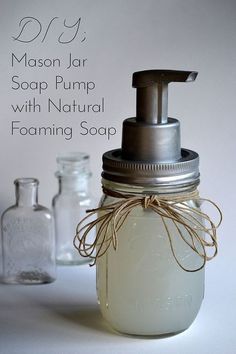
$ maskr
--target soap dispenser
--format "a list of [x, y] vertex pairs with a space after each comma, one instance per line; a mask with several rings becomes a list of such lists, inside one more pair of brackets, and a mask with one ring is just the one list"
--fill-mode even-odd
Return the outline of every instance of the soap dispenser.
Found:
[[[204, 294], [204, 275], [205, 263], [217, 254], [216, 226], [207, 215], [202, 212], [200, 207], [204, 200], [199, 197], [197, 187], [199, 183], [199, 157], [196, 152], [181, 147], [180, 138], [180, 123], [177, 119], [168, 117], [167, 109], [168, 103], [168, 85], [172, 82], [193, 82], [197, 76], [196, 72], [168, 70], [149, 70], [133, 73], [133, 87], [137, 89], [136, 117], [127, 119], [123, 123], [122, 148], [106, 152], [103, 156], [102, 186], [104, 194], [99, 208], [91, 210], [87, 218], [79, 223], [74, 243], [82, 256], [91, 257], [97, 268], [97, 294], [102, 314], [115, 330], [126, 334], [155, 336], [178, 333], [188, 328], [195, 318], [200, 308]], [[90, 246], [86, 241], [88, 233], [94, 225], [98, 228], [95, 242]], [[207, 254], [207, 248], [212, 250], [211, 255]], [[213, 202], [207, 201], [214, 205], [220, 213], [218, 208]], [[94, 222], [94, 217], [97, 212], [97, 218]], [[90, 216], [92, 221], [88, 222]]]

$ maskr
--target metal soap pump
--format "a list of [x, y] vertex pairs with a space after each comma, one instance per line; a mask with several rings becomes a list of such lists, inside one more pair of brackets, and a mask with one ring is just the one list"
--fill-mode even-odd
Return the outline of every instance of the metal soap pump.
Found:
[[[83, 219], [78, 226], [76, 238], [80, 254], [92, 258], [97, 267], [97, 293], [102, 314], [114, 329], [124, 333], [138, 335], [159, 335], [177, 333], [188, 328], [196, 317], [202, 302], [204, 291], [204, 268], [206, 261], [214, 257], [217, 252], [216, 227], [207, 215], [202, 213], [200, 207], [202, 200], [198, 194], [197, 187], [199, 183], [199, 158], [197, 153], [191, 150], [181, 148], [180, 139], [180, 124], [177, 119], [168, 117], [167, 111], [168, 95], [168, 84], [172, 82], [182, 82], [195, 81], [197, 72], [166, 70], [150, 70], [133, 73], [133, 85], [137, 90], [137, 110], [136, 117], [123, 120], [122, 148], [106, 152], [103, 156], [102, 186], [104, 194], [99, 208], [91, 211], [85, 220], [87, 225], [83, 226]], [[87, 243], [87, 234], [96, 225], [97, 235], [93, 245]], [[210, 258], [206, 255], [209, 248], [214, 250]], [[209, 201], [217, 210], [221, 213], [215, 203]], [[92, 217], [92, 221], [87, 223], [88, 217]], [[205, 227], [204, 220], [211, 225]], [[94, 222], [95, 213], [99, 214]], [[205, 238], [206, 234], [210, 241]]]
[[104, 154], [103, 159], [104, 163], [103, 170], [103, 178], [124, 183], [143, 183], [146, 185], [152, 183], [160, 183], [167, 186], [198, 182], [199, 176], [199, 172], [198, 168], [199, 162], [198, 155], [196, 152], [186, 149], [181, 149], [180, 140], [180, 124], [177, 119], [168, 117], [167, 111], [168, 105], [168, 84], [171, 82], [185, 82], [194, 81], [197, 75], [196, 72], [165, 70], [151, 70], [138, 72], [133, 74], [133, 85], [137, 90], [137, 96], [136, 117], [126, 119], [123, 123], [122, 149], [110, 151]]

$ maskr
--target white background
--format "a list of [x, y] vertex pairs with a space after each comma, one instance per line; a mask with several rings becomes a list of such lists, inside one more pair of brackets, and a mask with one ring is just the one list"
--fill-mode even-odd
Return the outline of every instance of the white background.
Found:
[[[121, 138], [121, 127], [123, 119], [135, 115], [135, 92], [131, 85], [131, 76], [134, 71], [157, 68], [200, 71], [195, 83], [184, 84], [178, 83], [171, 85], [169, 92], [169, 116], [181, 119], [182, 146], [196, 151], [200, 154], [201, 184], [200, 190], [203, 197], [211, 198], [221, 206], [224, 216], [224, 221], [219, 231], [219, 256], [207, 265], [206, 290], [206, 297], [201, 315], [201, 324], [192, 335], [196, 342], [204, 337], [205, 353], [217, 352], [209, 348], [215, 345], [220, 348], [219, 353], [232, 354], [236, 351], [233, 328], [234, 324], [236, 295], [234, 274], [235, 270], [235, 178], [236, 174], [235, 161], [236, 142], [235, 135], [236, 128], [235, 113], [236, 71], [235, 67], [236, 49], [235, 43], [236, 29], [236, 3], [232, 0], [155, 0], [137, 1], [131, 0], [69, 1], [8, 1], [0, 0], [1, 43], [0, 60], [1, 80], [0, 84], [1, 114], [0, 159], [1, 163], [0, 208], [1, 212], [14, 202], [13, 179], [22, 176], [34, 176], [40, 179], [40, 204], [50, 206], [52, 197], [57, 192], [57, 182], [53, 174], [56, 169], [55, 157], [59, 152], [70, 151], [87, 151], [91, 156], [91, 168], [93, 173], [92, 194], [98, 197], [100, 192], [101, 157], [103, 152], [120, 146]], [[104, 114], [50, 114], [46, 113], [34, 114], [14, 114], [10, 107], [12, 103], [24, 101], [33, 94], [11, 90], [11, 75], [19, 75], [26, 80], [53, 79], [58, 69], [11, 67], [11, 52], [21, 54], [27, 52], [30, 57], [59, 57], [66, 60], [70, 51], [76, 56], [88, 58], [88, 65], [83, 69], [66, 70], [60, 69], [60, 74], [71, 80], [93, 80], [97, 83], [96, 91], [87, 99], [94, 102], [105, 96], [106, 108]], [[43, 44], [38, 40], [28, 44], [16, 42], [11, 38], [19, 33], [19, 20], [25, 16], [38, 17], [44, 26], [55, 16], [73, 23], [78, 17], [82, 17], [82, 30], [86, 32], [86, 40], [82, 43], [74, 41], [68, 45], [60, 45], [55, 42], [56, 27]], [[32, 137], [10, 136], [10, 122], [14, 119], [39, 125], [62, 124], [71, 124], [76, 130], [83, 119], [95, 126], [115, 126], [118, 133], [108, 141], [102, 136], [82, 136], [77, 133], [69, 142], [60, 137]], [[75, 92], [60, 92], [61, 96], [68, 100], [77, 96]], [[56, 91], [52, 88], [44, 96], [58, 97]], [[196, 344], [192, 349], [192, 353], [199, 352]]]

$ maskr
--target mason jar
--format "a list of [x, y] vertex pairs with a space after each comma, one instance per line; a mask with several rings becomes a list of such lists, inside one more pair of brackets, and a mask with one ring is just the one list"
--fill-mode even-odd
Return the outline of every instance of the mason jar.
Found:
[[[111, 325], [115, 329], [120, 332], [137, 335], [160, 335], [180, 332], [188, 328], [194, 320], [200, 308], [204, 294], [204, 268], [196, 272], [189, 272], [181, 268], [174, 258], [162, 219], [157, 213], [149, 209], [145, 209], [141, 206], [133, 209], [117, 233], [118, 245], [116, 251], [113, 247], [109, 247], [104, 255], [97, 259], [97, 289], [98, 299], [103, 316]], [[167, 188], [159, 186], [137, 186], [114, 182], [103, 179], [102, 184], [105, 189], [127, 195], [134, 196], [156, 195], [160, 197], [170, 194], [174, 196], [196, 190], [197, 186], [193, 184], [173, 188]], [[201, 266], [203, 260], [183, 241], [171, 220], [166, 220], [167, 226], [172, 236], [173, 247], [178, 261], [187, 269], [195, 269]], [[104, 194], [100, 206], [110, 205], [121, 199]], [[190, 207], [200, 209], [199, 202], [191, 199], [184, 203]], [[190, 240], [185, 228], [181, 226], [181, 231], [186, 239]]]

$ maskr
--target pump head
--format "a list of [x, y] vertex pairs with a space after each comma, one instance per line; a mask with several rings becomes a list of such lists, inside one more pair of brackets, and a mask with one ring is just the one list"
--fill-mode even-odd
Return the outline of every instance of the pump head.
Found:
[[165, 183], [171, 179], [173, 181], [172, 175], [184, 173], [183, 179], [187, 179], [187, 174], [190, 179], [199, 179], [198, 164], [198, 156], [195, 152], [185, 149], [181, 149], [180, 136], [180, 124], [177, 119], [168, 117], [168, 84], [172, 82], [185, 82], [194, 81], [197, 76], [197, 72], [193, 71], [157, 70], [147, 70], [133, 73], [133, 87], [137, 89], [136, 117], [127, 119], [123, 121], [122, 149], [105, 153], [103, 157], [104, 165], [103, 177], [119, 181], [130, 181], [135, 184], [142, 183]]
[[142, 121], [146, 123], [153, 124], [168, 124], [168, 84], [172, 82], [185, 82], [194, 81], [197, 76], [197, 72], [182, 71], [168, 70], [148, 70], [146, 71], [135, 72], [133, 75], [133, 87], [137, 89], [137, 109], [136, 111], [137, 121]]

